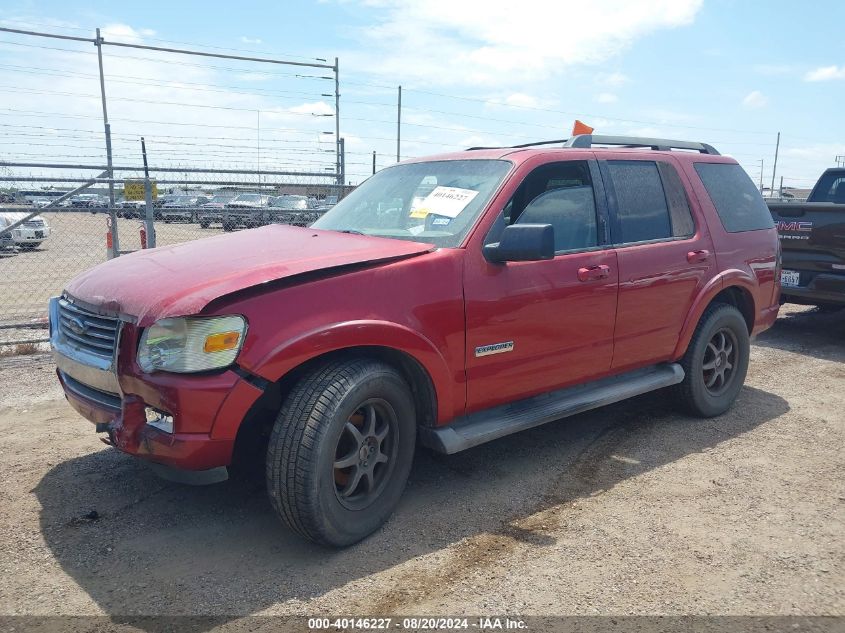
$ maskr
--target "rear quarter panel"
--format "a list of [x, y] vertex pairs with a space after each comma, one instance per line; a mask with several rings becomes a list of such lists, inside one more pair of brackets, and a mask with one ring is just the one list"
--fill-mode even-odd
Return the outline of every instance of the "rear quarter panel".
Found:
[[[748, 291], [754, 301], [754, 324], [752, 334], [757, 334], [771, 325], [776, 317], [779, 303], [779, 287], [780, 253], [777, 231], [773, 228], [732, 233], [726, 231], [712, 201], [694, 167], [694, 160], [688, 159], [683, 161], [683, 170], [690, 189], [698, 200], [701, 212], [709, 227], [719, 271], [716, 277], [703, 294], [696, 309], [700, 316], [710, 299], [723, 289], [732, 286], [737, 286]], [[731, 158], [709, 158], [707, 162], [735, 163]], [[692, 333], [686, 331], [687, 342]]]

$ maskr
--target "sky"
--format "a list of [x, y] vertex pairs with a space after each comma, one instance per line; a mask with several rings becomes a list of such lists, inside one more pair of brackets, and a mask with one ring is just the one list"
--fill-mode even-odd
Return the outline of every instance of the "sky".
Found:
[[[87, 0], [1, 0], [0, 26], [90, 38], [99, 26], [105, 40], [330, 65], [339, 58], [340, 128], [346, 150], [346, 181], [356, 184], [371, 174], [373, 150], [379, 169], [396, 162], [397, 86], [402, 85], [401, 155], [403, 159], [482, 145], [499, 146], [568, 137], [576, 117], [603, 133], [703, 141], [738, 159], [755, 181], [771, 185], [777, 133], [781, 133], [776, 185], [807, 187], [845, 151], [845, 1], [641, 0], [542, 1], [348, 0], [216, 3], [195, 1], [122, 3]], [[103, 61], [116, 164], [140, 165], [139, 136], [145, 136], [153, 165], [333, 173], [335, 140], [334, 80], [330, 69], [234, 61], [104, 46]], [[103, 164], [104, 150], [96, 48], [90, 43], [0, 33], [0, 161]], [[27, 167], [29, 175], [59, 172]]]

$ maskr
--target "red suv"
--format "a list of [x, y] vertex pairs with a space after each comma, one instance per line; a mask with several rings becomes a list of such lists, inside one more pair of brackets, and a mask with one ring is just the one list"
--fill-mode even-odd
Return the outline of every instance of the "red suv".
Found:
[[265, 460], [268, 492], [274, 507], [289, 526], [315, 541], [338, 546], [353, 543], [377, 529], [395, 509], [408, 476], [417, 441], [439, 452], [454, 453], [509, 434], [651, 390], [671, 388], [684, 410], [696, 416], [718, 416], [730, 407], [745, 380], [750, 338], [773, 324], [779, 307], [779, 245], [772, 219], [756, 187], [738, 164], [704, 144], [653, 139], [577, 136], [555, 147], [483, 148], [402, 163], [375, 174], [308, 228], [275, 225], [137, 253], [109, 261], [75, 278], [51, 304], [51, 337], [59, 377], [70, 403], [120, 450], [139, 457], [164, 476], [198, 484], [223, 480], [235, 454]]

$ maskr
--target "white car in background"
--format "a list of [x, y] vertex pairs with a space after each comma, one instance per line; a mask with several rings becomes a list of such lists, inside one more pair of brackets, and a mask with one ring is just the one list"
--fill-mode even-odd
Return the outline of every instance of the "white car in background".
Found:
[[51, 229], [42, 216], [35, 216], [30, 218], [9, 232], [3, 229], [19, 221], [24, 218], [29, 214], [21, 212], [0, 212], [0, 232], [3, 232], [5, 237], [10, 237], [13, 244], [18, 247], [27, 249], [36, 248], [45, 240], [50, 236]]
[[32, 203], [33, 207], [38, 208], [45, 208], [53, 201], [49, 198], [33, 198]]

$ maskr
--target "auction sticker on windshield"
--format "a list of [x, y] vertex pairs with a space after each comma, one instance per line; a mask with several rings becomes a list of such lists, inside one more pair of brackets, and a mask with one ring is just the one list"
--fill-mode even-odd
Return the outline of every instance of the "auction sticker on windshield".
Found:
[[412, 209], [410, 216], [414, 218], [424, 218], [431, 214], [453, 218], [458, 216], [478, 194], [478, 191], [453, 187], [438, 186], [417, 206]]

